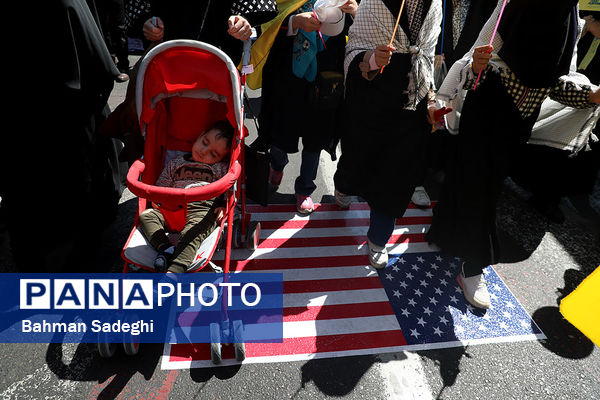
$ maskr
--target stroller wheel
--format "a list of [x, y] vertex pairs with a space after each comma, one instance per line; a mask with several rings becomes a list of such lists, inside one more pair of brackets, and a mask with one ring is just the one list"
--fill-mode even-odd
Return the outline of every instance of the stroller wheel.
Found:
[[246, 248], [253, 251], [257, 248], [260, 240], [260, 236], [261, 226], [259, 222], [255, 221], [251, 221], [249, 225], [246, 240]]
[[220, 325], [217, 323], [211, 323], [209, 327], [210, 331], [211, 345], [210, 343], [211, 349], [211, 359], [214, 364], [220, 364], [222, 360], [221, 347], [221, 334]]
[[115, 353], [117, 348], [117, 344], [113, 343], [108, 343], [101, 340], [98, 343], [98, 351], [101, 357], [104, 358], [111, 358]]
[[114, 342], [119, 340], [111, 334], [106, 332], [100, 331], [98, 334], [98, 352], [102, 358], [111, 358], [115, 353], [117, 349], [117, 343]]
[[135, 355], [139, 352], [139, 348], [140, 344], [134, 341], [130, 340], [129, 341], [125, 341], [123, 342], [123, 346], [125, 354], [131, 356]]
[[246, 357], [245, 348], [245, 344], [243, 338], [243, 322], [240, 320], [233, 320], [233, 333], [234, 343], [235, 357], [237, 361], [244, 361]]
[[[137, 338], [129, 332], [123, 332], [123, 336], [122, 338], [123, 344], [123, 348], [126, 355], [131, 356], [138, 354], [140, 344]], [[131, 324], [138, 319], [136, 314], [130, 314], [125, 317], [125, 321], [130, 324]]]
[[243, 343], [234, 343], [235, 356], [236, 360], [241, 362], [245, 360], [246, 356], [245, 349], [245, 343], [241, 342]]

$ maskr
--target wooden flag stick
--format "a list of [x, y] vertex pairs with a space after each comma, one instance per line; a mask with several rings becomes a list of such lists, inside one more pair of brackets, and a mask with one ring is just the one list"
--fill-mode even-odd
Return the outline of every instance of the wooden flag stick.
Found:
[[[508, 0], [504, 0], [499, 16], [497, 21], [492, 35], [489, 44], [491, 46], [494, 40], [496, 34], [499, 27], [499, 24], [503, 14], [507, 1]], [[482, 68], [479, 72], [477, 79], [474, 86], [474, 90], [476, 89], [482, 73], [483, 69]]]
[[[398, 14], [396, 22], [391, 39], [390, 40], [389, 46], [392, 46], [393, 44], [394, 39], [396, 35], [397, 29], [398, 28], [403, 9], [404, 8], [405, 0], [402, 0], [401, 6]], [[384, 66], [382, 66], [380, 72], [381, 73], [383, 72]]]

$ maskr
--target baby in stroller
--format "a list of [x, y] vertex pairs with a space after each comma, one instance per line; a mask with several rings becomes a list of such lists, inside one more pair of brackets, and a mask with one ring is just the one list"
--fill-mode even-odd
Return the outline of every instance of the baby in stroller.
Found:
[[[141, 213], [139, 219], [140, 229], [146, 238], [158, 253], [153, 265], [157, 272], [168, 272], [181, 273], [186, 272], [201, 244], [212, 231], [217, 227], [224, 215], [222, 200], [220, 198], [191, 202], [187, 206], [186, 221], [177, 246], [173, 246], [167, 237], [165, 227], [165, 219], [160, 210], [156, 208], [148, 208]], [[197, 137], [193, 145], [190, 153], [186, 153], [171, 160], [163, 170], [156, 182], [156, 186], [179, 188], [188, 188], [206, 185], [220, 179], [227, 173], [229, 164], [228, 158], [234, 133], [234, 129], [229, 122], [222, 120], [215, 123]]]

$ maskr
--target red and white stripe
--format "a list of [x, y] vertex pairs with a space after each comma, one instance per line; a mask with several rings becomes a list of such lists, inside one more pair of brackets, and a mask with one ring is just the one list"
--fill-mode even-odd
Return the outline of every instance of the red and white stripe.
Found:
[[[406, 344], [404, 337], [377, 272], [369, 265], [366, 244], [366, 234], [369, 223], [369, 206], [364, 203], [352, 204], [349, 210], [342, 210], [335, 205], [315, 205], [315, 211], [309, 216], [299, 216], [294, 205], [248, 206], [253, 220], [261, 222], [261, 241], [254, 253], [244, 249], [233, 250], [231, 270], [251, 272], [271, 272], [284, 273], [283, 343], [246, 343], [246, 363], [295, 361], [316, 358], [371, 354], [401, 351]], [[431, 221], [432, 209], [409, 208], [397, 224], [387, 249], [392, 254], [435, 251], [423, 238]], [[162, 369], [212, 367], [209, 346], [205, 344], [166, 344], [162, 364]], [[236, 364], [232, 346], [223, 346], [223, 365]], [[217, 254], [215, 260], [222, 258], [224, 254]]]

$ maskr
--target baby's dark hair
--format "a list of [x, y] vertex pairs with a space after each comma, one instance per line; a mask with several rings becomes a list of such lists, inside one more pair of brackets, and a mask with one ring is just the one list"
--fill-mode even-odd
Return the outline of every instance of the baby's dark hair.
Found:
[[234, 129], [230, 123], [226, 120], [221, 120], [216, 122], [207, 129], [207, 132], [211, 130], [217, 130], [216, 138], [223, 138], [226, 140], [228, 149], [232, 147], [231, 146], [234, 134]]

